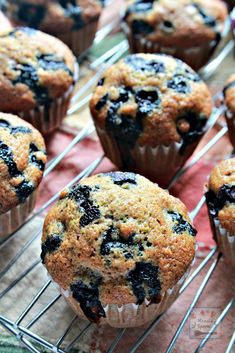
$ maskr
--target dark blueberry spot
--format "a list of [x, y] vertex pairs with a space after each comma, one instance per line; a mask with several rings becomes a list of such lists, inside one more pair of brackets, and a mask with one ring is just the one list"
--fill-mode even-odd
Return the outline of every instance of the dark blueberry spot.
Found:
[[146, 297], [151, 303], [159, 303], [161, 299], [160, 290], [161, 292], [161, 285], [160, 281], [158, 277], [159, 273], [158, 267], [153, 265], [150, 263], [138, 262], [140, 263], [136, 263], [135, 269], [130, 270], [127, 276], [127, 280], [131, 283], [132, 290], [137, 300], [136, 304], [141, 305], [144, 301]]
[[164, 30], [168, 32], [168, 31], [172, 31], [174, 28], [173, 23], [171, 21], [165, 20], [164, 22], [163, 20], [162, 26]]
[[[177, 131], [182, 138], [183, 142], [180, 152], [183, 153], [185, 149], [188, 145], [193, 143], [199, 139], [204, 133], [204, 129], [207, 122], [207, 118], [203, 115], [199, 115], [194, 112], [190, 111], [183, 114], [179, 117], [177, 119], [176, 123], [177, 127]], [[187, 131], [181, 128], [182, 122], [183, 124], [187, 123], [188, 127]]]
[[35, 189], [34, 185], [29, 181], [23, 180], [19, 185], [15, 186], [16, 193], [19, 199], [20, 203], [26, 202], [24, 201], [32, 194]]
[[132, 259], [133, 257], [134, 256], [130, 253], [128, 252], [124, 254], [125, 257], [128, 261], [128, 259]]
[[201, 80], [200, 76], [195, 72], [190, 70], [187, 68], [185, 68], [185, 75], [187, 78], [188, 79], [194, 82], [200, 82]]
[[70, 17], [72, 20], [73, 18], [74, 24], [73, 29], [79, 29], [84, 27], [85, 23], [82, 15], [82, 11], [80, 7], [79, 5], [78, 7], [76, 0], [59, 0], [60, 5], [64, 8], [64, 10], [65, 16]]
[[235, 80], [231, 82], [224, 87], [223, 92], [225, 96], [227, 90], [233, 87], [235, 87]]
[[0, 119], [0, 128], [10, 128], [11, 126], [9, 122], [3, 119]]
[[112, 180], [114, 184], [121, 186], [126, 183], [132, 184], [135, 185], [137, 184], [136, 178], [136, 174], [127, 172], [109, 172], [111, 173], [107, 173], [104, 175], [108, 175]]
[[23, 3], [19, 5], [19, 7], [17, 15], [20, 21], [21, 21], [28, 25], [29, 27], [38, 28], [42, 22], [44, 18], [46, 13], [46, 9], [45, 6], [41, 5]]
[[135, 117], [121, 114], [117, 114], [117, 110], [111, 107], [109, 109], [107, 118], [106, 123], [106, 128], [109, 133], [114, 136], [114, 137], [117, 141], [121, 143], [123, 142], [125, 143], [129, 146], [133, 146], [135, 142], [138, 138], [143, 129], [143, 126], [142, 121], [139, 116]]
[[208, 15], [206, 13], [199, 4], [195, 3], [192, 5], [197, 9], [199, 13], [202, 17], [204, 21], [204, 24], [210, 27], [215, 27], [216, 25], [216, 21], [215, 17]]
[[179, 93], [185, 94], [190, 92], [190, 86], [188, 84], [186, 78], [181, 75], [175, 75], [172, 79], [168, 81], [167, 86], [167, 87], [176, 91]]
[[58, 57], [54, 54], [39, 54], [41, 55], [37, 55], [37, 57], [40, 67], [44, 69], [45, 70], [53, 70], [51, 71], [63, 70], [68, 73], [71, 77], [73, 75], [71, 71], [65, 63], [64, 59], [62, 59]]
[[92, 281], [91, 281], [89, 285], [86, 285], [83, 281], [79, 280], [70, 286], [70, 288], [73, 294], [73, 298], [75, 298], [80, 304], [82, 310], [84, 314], [90, 321], [94, 322], [98, 322], [101, 317], [106, 317], [105, 312], [99, 299], [99, 288], [98, 288], [102, 281], [102, 277], [97, 277]]
[[98, 102], [95, 107], [96, 110], [101, 110], [106, 104], [108, 100], [109, 95], [108, 93], [104, 95]]
[[217, 195], [213, 190], [209, 190], [205, 195], [208, 207], [210, 214], [213, 218], [217, 216], [219, 211], [225, 206], [226, 202], [231, 203], [235, 203], [235, 185], [223, 185], [220, 189]]
[[133, 13], [144, 12], [151, 10], [153, 7], [153, 0], [152, 1], [150, 0], [146, 1], [140, 0], [136, 0], [134, 4], [130, 5], [127, 10], [124, 18], [126, 19], [129, 15]]
[[0, 142], [0, 157], [6, 165], [8, 168], [9, 175], [12, 177], [15, 177], [21, 175], [20, 171], [18, 169], [13, 157], [13, 154], [10, 148], [11, 147], [9, 147], [1, 141]]
[[12, 127], [11, 129], [11, 133], [14, 134], [20, 133], [23, 134], [29, 134], [33, 131], [29, 128], [24, 126], [18, 126], [16, 127]]
[[45, 104], [48, 100], [49, 99], [48, 95], [48, 91], [46, 87], [43, 87], [39, 85], [39, 80], [36, 68], [29, 64], [18, 64], [12, 68], [15, 70], [20, 73], [18, 77], [12, 81], [14, 85], [15, 84], [24, 84], [28, 86], [33, 92], [37, 101], [41, 104]]
[[131, 255], [132, 253], [132, 247], [135, 243], [134, 236], [135, 238], [135, 234], [130, 235], [128, 238], [123, 238], [119, 231], [119, 230], [112, 226], [102, 234], [102, 243], [100, 247], [100, 253], [102, 256], [106, 256], [110, 254], [113, 248], [114, 250], [117, 249], [124, 251], [124, 254], [129, 251]]
[[41, 249], [41, 258], [43, 263], [44, 263], [45, 257], [48, 253], [51, 253], [57, 250], [60, 246], [62, 242], [62, 240], [60, 236], [56, 235], [51, 235], [53, 236], [48, 237], [44, 243], [42, 244]]
[[132, 25], [132, 31], [134, 35], [141, 35], [139, 34], [145, 35], [149, 34], [153, 32], [155, 28], [146, 21], [142, 20], [138, 19], [140, 20], [133, 20]]
[[33, 143], [30, 144], [29, 154], [30, 162], [35, 165], [37, 166], [37, 167], [40, 171], [44, 171], [45, 167], [45, 163], [42, 161], [37, 159], [37, 157], [33, 154], [36, 152], [40, 151], [37, 146]]
[[86, 211], [86, 212], [80, 219], [80, 226], [82, 227], [86, 226], [91, 223], [95, 220], [99, 219], [100, 217], [100, 212], [98, 207], [94, 206], [90, 206]]
[[137, 92], [136, 91], [135, 99], [138, 104], [139, 112], [144, 115], [149, 113], [153, 111], [160, 103], [159, 95], [157, 91], [149, 91], [141, 90]]
[[148, 72], [156, 74], [159, 73], [164, 73], [165, 71], [165, 67], [163, 62], [152, 60], [148, 60], [138, 55], [130, 55], [125, 58], [125, 63], [133, 67], [135, 70], [143, 72]]
[[173, 211], [168, 211], [167, 213], [171, 216], [172, 220], [174, 223], [174, 225], [172, 229], [174, 233], [179, 234], [180, 234], [184, 232], [188, 232], [191, 236], [196, 236], [197, 232], [196, 229], [193, 228], [189, 222], [184, 219], [182, 215], [177, 212]]
[[105, 78], [101, 78], [98, 82], [97, 86], [103, 86], [104, 82], [105, 82]]
[[83, 214], [80, 219], [80, 226], [82, 227], [86, 226], [96, 220], [100, 218], [100, 212], [98, 207], [93, 205], [93, 203], [91, 199], [90, 198], [90, 193], [92, 190], [89, 186], [77, 184], [70, 191], [68, 195], [69, 199], [74, 199], [78, 205], [80, 209], [80, 210]]

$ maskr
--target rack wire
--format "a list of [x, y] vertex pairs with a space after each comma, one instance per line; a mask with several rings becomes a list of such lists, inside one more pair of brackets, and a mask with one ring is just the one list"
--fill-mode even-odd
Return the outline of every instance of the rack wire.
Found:
[[[75, 334], [68, 340], [79, 321], [75, 315], [54, 342], [47, 339], [34, 332], [33, 328], [39, 321], [44, 319], [47, 313], [52, 311], [55, 306], [61, 299], [61, 295], [54, 291], [51, 279], [47, 279], [40, 287], [35, 295], [31, 297], [23, 311], [13, 320], [0, 314], [0, 325], [7, 331], [15, 337], [31, 352], [39, 353], [45, 350], [49, 352], [69, 353], [78, 341], [82, 339], [94, 324], [90, 323], [85, 323], [78, 334]], [[99, 79], [104, 71], [124, 55], [129, 50], [127, 41], [123, 40], [100, 57], [90, 62], [89, 66], [95, 73], [78, 92], [74, 95], [68, 115], [77, 113], [88, 104], [91, 96], [89, 92]], [[221, 255], [215, 246], [189, 276], [180, 291], [180, 296], [198, 276], [210, 265], [203, 278], [187, 310], [173, 336], [165, 353], [172, 352], [188, 319], [221, 260]], [[16, 253], [0, 272], [0, 283], [9, 276], [10, 282], [0, 293], [0, 307], [3, 299], [19, 284], [30, 276], [35, 270], [44, 271], [39, 258], [27, 265], [25, 269], [11, 280], [11, 272], [14, 267], [27, 253], [31, 245], [35, 243], [41, 235], [42, 228], [40, 225], [35, 232]], [[208, 152], [227, 132], [227, 127], [220, 123], [218, 133], [192, 157], [188, 164], [178, 171], [169, 184], [168, 189], [172, 188], [174, 184]], [[47, 164], [45, 179], [70, 152], [74, 148], [95, 131], [94, 126], [91, 122], [82, 131], [78, 133], [62, 152]], [[201, 72], [202, 76], [208, 80], [234, 47], [231, 39], [224, 47], [216, 58], [209, 63]], [[231, 298], [205, 337], [198, 346], [194, 353], [199, 353], [211, 337], [217, 328], [234, 306], [235, 299]], [[134, 353], [160, 322], [164, 314], [162, 314], [149, 324], [131, 346], [126, 353]], [[64, 187], [69, 187], [83, 178], [93, 173], [103, 160], [104, 156], [101, 155]], [[43, 205], [33, 213], [22, 227], [35, 219], [57, 200], [60, 190]], [[106, 353], [113, 353], [127, 333], [129, 329], [117, 329], [114, 339], [108, 348]], [[208, 131], [216, 124], [225, 111], [222, 104], [213, 111], [207, 126]], [[113, 29], [117, 27], [118, 23], [111, 23], [98, 32], [94, 42], [99, 43], [107, 37]], [[11, 241], [17, 241], [16, 232], [0, 243], [0, 250], [2, 255]], [[197, 217], [205, 201], [203, 196], [195, 208], [191, 211], [190, 216], [193, 221]], [[226, 353], [231, 353], [235, 343], [235, 331], [227, 345]], [[43, 299], [48, 291], [52, 291], [53, 296], [47, 303], [43, 304]], [[31, 314], [40, 301], [43, 307], [32, 316]], [[214, 97], [215, 102], [222, 95], [219, 91]]]

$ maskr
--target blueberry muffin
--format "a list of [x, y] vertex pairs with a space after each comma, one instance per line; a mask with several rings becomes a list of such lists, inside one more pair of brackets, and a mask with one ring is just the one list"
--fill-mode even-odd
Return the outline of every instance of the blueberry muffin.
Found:
[[42, 31], [57, 37], [66, 43], [71, 48], [75, 55], [79, 55], [90, 47], [94, 39], [97, 28], [102, 6], [98, 0], [17, 0], [7, 0], [5, 3], [4, 12], [13, 23], [18, 26], [26, 26], [41, 30]]
[[207, 63], [221, 39], [222, 34], [227, 13], [226, 5], [220, 0], [179, 0], [175, 1], [169, 0], [129, 0], [124, 18], [123, 27], [129, 41], [131, 51], [134, 53], [138, 52], [151, 53], [163, 53], [170, 54], [182, 60], [197, 70]]
[[193, 227], [183, 203], [142, 176], [132, 173], [113, 172], [105, 174], [101, 174], [84, 179], [78, 184], [62, 192], [59, 200], [46, 217], [43, 230], [41, 257], [51, 277], [61, 288], [62, 292], [77, 314], [81, 315], [94, 322], [102, 322], [118, 327], [138, 326], [155, 317], [165, 310], [176, 298], [195, 253], [195, 239], [196, 231]]
[[32, 211], [34, 207], [36, 198], [36, 191], [41, 181], [45, 165], [47, 159], [44, 141], [41, 135], [33, 126], [16, 116], [10, 114], [0, 113], [0, 237], [7, 236], [18, 228]]
[[136, 54], [128, 56], [107, 70], [98, 84], [90, 103], [91, 113], [105, 153], [119, 168], [136, 172], [158, 182], [162, 186], [166, 186], [169, 179], [173, 176], [177, 169], [183, 165], [193, 152], [204, 132], [207, 121], [212, 109], [212, 103], [211, 96], [207, 87], [197, 74], [188, 66], [181, 61], [170, 56], [149, 54]]
[[0, 34], [0, 111], [8, 113], [13, 113], [18, 115], [31, 123], [42, 132], [46, 134], [57, 128], [66, 114], [74, 86], [74, 79], [77, 74], [77, 70], [75, 58], [67, 46], [57, 39], [34, 29], [26, 28], [17, 28]]
[[229, 131], [229, 137], [232, 145], [235, 150], [235, 74], [232, 74], [229, 78], [225, 85], [223, 92], [224, 92], [224, 99], [226, 107], [226, 109], [225, 116]]
[[225, 258], [235, 267], [235, 158], [232, 159], [224, 160], [213, 169], [210, 175], [208, 185], [208, 190], [205, 194], [213, 233], [216, 240]]

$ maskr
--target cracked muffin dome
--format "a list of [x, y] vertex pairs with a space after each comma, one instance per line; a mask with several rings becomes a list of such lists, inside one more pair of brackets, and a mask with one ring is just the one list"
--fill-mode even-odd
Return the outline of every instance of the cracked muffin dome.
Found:
[[0, 215], [5, 213], [9, 210], [24, 202], [34, 191], [40, 184], [47, 159], [44, 141], [41, 135], [33, 126], [14, 115], [0, 113]]
[[229, 78], [226, 83], [223, 91], [224, 95], [224, 101], [227, 108], [225, 114], [226, 119], [229, 131], [229, 135], [230, 141], [234, 148], [235, 148], [235, 74], [232, 74]]
[[101, 174], [84, 179], [78, 184], [62, 192], [59, 200], [46, 217], [43, 230], [41, 257], [52, 279], [62, 288], [62, 292], [71, 299], [73, 308], [80, 305], [79, 313], [83, 313], [89, 320], [97, 322], [101, 318], [107, 316], [106, 306], [111, 303], [120, 307], [129, 303], [140, 305], [147, 300], [149, 304], [155, 304], [163, 301], [167, 290], [174, 287], [186, 272], [194, 257], [195, 238], [196, 232], [192, 225], [186, 209], [183, 203], [142, 176], [131, 173], [112, 172], [105, 174]]
[[208, 88], [198, 75], [187, 65], [181, 61], [170, 56], [150, 54], [137, 54], [128, 56], [107, 70], [98, 84], [90, 103], [90, 110], [105, 153], [119, 168], [136, 172], [154, 180], [162, 185], [161, 180], [173, 175], [175, 171], [189, 158], [205, 131], [205, 127], [212, 110], [212, 99]]
[[0, 33], [0, 110], [4, 112], [16, 112], [34, 109], [39, 104], [48, 105], [52, 99], [60, 97], [64, 94], [73, 83], [74, 70], [75, 66], [75, 59], [71, 52], [62, 42], [55, 38], [41, 32], [28, 28], [17, 28], [5, 33]]
[[235, 158], [231, 158], [223, 161], [216, 166], [211, 172], [208, 184], [208, 191], [206, 194], [207, 203], [209, 210], [210, 215], [213, 219], [217, 217], [223, 227], [232, 234], [235, 234]]
[[96, 0], [7, 0], [3, 10], [5, 13], [14, 24], [18, 26], [27, 26], [42, 30], [42, 31], [55, 36], [59, 38], [71, 48], [75, 55], [81, 55], [92, 43], [96, 33], [99, 19], [102, 9], [101, 3]]
[[193, 68], [198, 69], [205, 64], [211, 55], [221, 38], [227, 13], [226, 5], [220, 0], [179, 0], [175, 1], [169, 0], [128, 0], [127, 7], [124, 18], [124, 29], [128, 36], [132, 52], [163, 52], [171, 54], [183, 60], [192, 66]]

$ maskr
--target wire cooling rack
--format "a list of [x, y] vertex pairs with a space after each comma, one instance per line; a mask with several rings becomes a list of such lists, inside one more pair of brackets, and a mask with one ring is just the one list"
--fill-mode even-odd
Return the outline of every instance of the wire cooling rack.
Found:
[[[56, 340], [51, 340], [34, 332], [34, 328], [39, 321], [43, 321], [49, 312], [52, 318], [55, 313], [55, 307], [61, 299], [61, 295], [54, 291], [52, 282], [49, 278], [41, 285], [37, 293], [27, 299], [26, 307], [13, 319], [1, 315], [1, 309], [3, 301], [14, 290], [16, 286], [27, 280], [31, 275], [35, 276], [35, 272], [45, 271], [39, 258], [33, 261], [26, 261], [25, 266], [18, 267], [18, 262], [24, 258], [30, 258], [29, 247], [40, 239], [42, 226], [37, 226], [30, 238], [4, 265], [0, 272], [0, 284], [5, 282], [4, 280], [9, 279], [6, 286], [0, 291], [0, 324], [3, 328], [14, 336], [31, 352], [39, 353], [43, 351], [63, 353], [71, 352], [72, 348], [82, 339], [83, 339], [94, 324], [84, 322], [79, 332], [73, 330], [79, 320], [76, 316], [64, 327], [63, 332], [59, 334]], [[188, 319], [221, 260], [221, 256], [216, 247], [211, 249], [207, 256], [190, 275], [180, 290], [180, 294], [186, 291], [190, 284], [204, 271], [203, 278], [186, 312], [174, 333], [166, 353], [172, 352], [179, 337]], [[128, 49], [127, 41], [123, 40], [100, 57], [88, 63], [94, 74], [73, 97], [71, 106], [68, 111], [68, 115], [76, 113], [87, 105], [91, 96], [89, 92], [101, 76], [104, 71], [126, 53]], [[217, 123], [219, 130], [214, 137], [197, 152], [186, 166], [182, 167], [172, 179], [168, 187], [168, 190], [213, 147], [227, 132], [227, 127], [218, 121], [224, 112], [224, 105], [215, 108], [208, 122], [208, 131]], [[76, 135], [63, 151], [47, 164], [44, 179], [48, 176], [68, 154], [71, 150], [90, 135], [95, 130], [93, 124], [91, 123]], [[209, 79], [233, 48], [233, 41], [229, 40], [220, 52], [200, 73], [204, 79]], [[200, 343], [194, 353], [200, 352], [217, 328], [234, 306], [235, 299], [231, 298], [207, 334]], [[125, 353], [134, 353], [148, 336], [158, 325], [164, 314], [149, 324]], [[101, 155], [64, 187], [69, 187], [78, 181], [94, 172], [105, 156]], [[128, 329], [113, 329], [115, 337], [105, 353], [119, 352], [119, 345], [128, 333]], [[27, 224], [42, 215], [44, 211], [56, 201], [59, 195], [59, 191], [29, 217]], [[119, 23], [111, 23], [97, 33], [95, 43], [101, 43]], [[9, 237], [3, 240], [0, 245], [0, 257], [4, 257], [10, 242], [17, 241], [16, 232]], [[190, 214], [192, 221], [196, 218], [205, 202], [204, 195]], [[227, 345], [225, 353], [231, 353], [235, 342], [235, 331]], [[45, 297], [48, 291], [52, 291], [52, 298], [48, 301]], [[213, 98], [215, 102], [222, 97], [219, 91]], [[63, 320], [63, 311], [59, 317]], [[40, 302], [40, 309], [35, 311]]]

